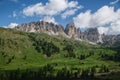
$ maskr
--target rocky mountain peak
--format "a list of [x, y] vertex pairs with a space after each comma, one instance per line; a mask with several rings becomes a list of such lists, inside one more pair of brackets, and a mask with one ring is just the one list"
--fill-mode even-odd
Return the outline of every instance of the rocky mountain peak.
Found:
[[26, 23], [24, 24], [19, 25], [15, 27], [17, 30], [28, 32], [33, 32], [42, 33], [40, 32], [45, 33], [46, 33], [50, 35], [60, 35], [69, 36], [67, 37], [76, 39], [80, 40], [78, 39], [92, 42], [98, 43], [97, 42], [99, 39], [99, 34], [97, 30], [97, 28], [90, 28], [85, 31], [86, 32], [82, 32], [81, 33], [80, 28], [76, 28], [74, 24], [75, 23], [71, 23], [67, 24], [65, 30], [64, 29], [62, 25], [60, 25], [52, 23], [41, 21], [37, 21], [39, 22], [31, 22], [27, 24]]
[[26, 23], [16, 26], [15, 29], [22, 31], [29, 32], [42, 33], [46, 33], [50, 35], [61, 35], [66, 37], [75, 39], [79, 40], [84, 41], [95, 43], [99, 43], [108, 44], [112, 45], [117, 43], [120, 42], [120, 35], [106, 35], [102, 34], [104, 35], [99, 34], [98, 29], [96, 28], [88, 28], [86, 31], [82, 32], [81, 32], [80, 28], [76, 28], [74, 23], [71, 23], [67, 24], [65, 30], [64, 27], [61, 25], [56, 24], [43, 21], [37, 21], [39, 22], [34, 22]]
[[17, 30], [28, 32], [33, 32], [42, 33], [40, 32], [46, 33], [50, 35], [58, 35], [59, 33], [64, 34], [65, 34], [64, 31], [64, 30], [63, 26], [52, 23], [47, 22], [43, 21], [40, 21], [36, 22], [31, 22], [27, 24], [22, 24], [15, 27]]
[[85, 32], [85, 34], [87, 38], [87, 40], [93, 42], [97, 43], [99, 41], [99, 37], [100, 35], [97, 29], [98, 28], [88, 28]]
[[65, 32], [71, 39], [71, 37], [75, 38], [79, 38], [80, 34], [80, 29], [75, 27], [74, 23], [70, 23], [66, 25]]

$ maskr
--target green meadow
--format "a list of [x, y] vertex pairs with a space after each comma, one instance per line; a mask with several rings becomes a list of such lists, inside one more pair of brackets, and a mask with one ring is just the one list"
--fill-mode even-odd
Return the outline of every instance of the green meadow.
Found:
[[[0, 28], [0, 72], [1, 70], [0, 75], [4, 74], [4, 71], [12, 71], [17, 70], [24, 71], [28, 69], [31, 70], [36, 71], [42, 67], [49, 65], [53, 67], [54, 69], [53, 74], [57, 74], [56, 72], [65, 68], [68, 70], [72, 70], [72, 73], [74, 73], [78, 71], [79, 69], [79, 74], [81, 74], [82, 70], [86, 70], [90, 69], [92, 72], [92, 68], [95, 67], [95, 72], [94, 70], [95, 75], [94, 76], [98, 74], [99, 73], [98, 77], [101, 77], [103, 80], [105, 80], [101, 76], [102, 74], [100, 73], [109, 73], [110, 76], [112, 74], [110, 73], [117, 74], [114, 72], [119, 72], [120, 70], [120, 52], [119, 47], [107, 47], [99, 45], [93, 45], [83, 41], [78, 41], [73, 39], [65, 38], [65, 37], [61, 35], [57, 36], [51, 36], [44, 33], [30, 33], [18, 31], [12, 29], [8, 29]], [[118, 80], [118, 78], [110, 78], [110, 80]], [[104, 77], [106, 80], [108, 75], [104, 75], [106, 76], [106, 78]], [[7, 79], [2, 79], [5, 80], [9, 80]]]

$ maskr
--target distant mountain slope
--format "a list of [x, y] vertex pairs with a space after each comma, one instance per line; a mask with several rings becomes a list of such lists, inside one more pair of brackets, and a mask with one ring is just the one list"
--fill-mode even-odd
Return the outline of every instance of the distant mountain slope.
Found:
[[104, 35], [103, 38], [103, 42], [105, 42], [101, 45], [111, 46], [116, 47], [120, 47], [120, 35]]

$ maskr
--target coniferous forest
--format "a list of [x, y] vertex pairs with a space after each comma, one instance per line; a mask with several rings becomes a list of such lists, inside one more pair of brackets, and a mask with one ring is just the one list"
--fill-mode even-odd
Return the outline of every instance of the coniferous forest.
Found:
[[62, 36], [51, 36], [44, 33], [31, 33], [23, 32], [12, 29], [8, 29], [0, 28], [0, 80], [119, 80], [120, 78], [120, 51], [119, 46], [115, 47], [106, 46], [98, 45], [93, 45], [83, 41], [83, 42], [78, 41], [73, 39], [66, 38]]

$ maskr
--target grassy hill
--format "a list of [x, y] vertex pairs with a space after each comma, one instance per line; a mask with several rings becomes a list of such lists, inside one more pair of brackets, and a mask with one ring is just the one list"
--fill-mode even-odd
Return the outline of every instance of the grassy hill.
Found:
[[109, 71], [118, 70], [119, 72], [120, 68], [120, 53], [119, 49], [110, 48], [106, 48], [102, 46], [98, 45], [92, 45], [88, 43], [74, 40], [72, 39], [65, 38], [62, 36], [50, 36], [46, 34], [42, 33], [30, 33], [17, 31], [12, 29], [8, 29], [0, 28], [0, 69], [1, 71], [8, 70], [16, 70], [21, 69], [19, 70], [33, 69], [37, 69], [41, 67], [43, 67], [49, 64], [49, 65], [54, 67], [55, 71], [54, 74], [56, 74], [56, 71], [66, 68], [69, 70], [73, 69], [73, 73], [77, 72], [76, 71], [76, 69], [84, 70], [89, 69], [91, 70], [92, 67], [95, 67], [97, 73], [106, 71], [102, 70], [103, 68], [108, 70], [109, 68]]

